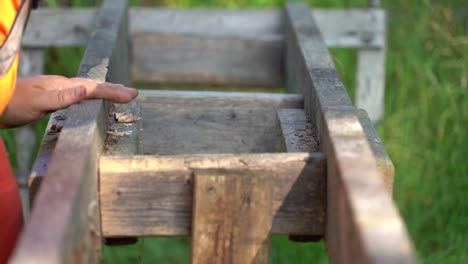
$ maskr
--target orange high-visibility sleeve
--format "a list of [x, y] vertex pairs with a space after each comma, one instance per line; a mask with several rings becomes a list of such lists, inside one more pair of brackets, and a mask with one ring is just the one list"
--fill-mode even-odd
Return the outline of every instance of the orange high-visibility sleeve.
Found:
[[[0, 46], [4, 42], [13, 24], [18, 10], [21, 4], [21, 0], [0, 0]], [[4, 76], [0, 77], [0, 114], [2, 114], [12, 96], [16, 85], [17, 72], [19, 56], [16, 56], [16, 58], [10, 69]]]

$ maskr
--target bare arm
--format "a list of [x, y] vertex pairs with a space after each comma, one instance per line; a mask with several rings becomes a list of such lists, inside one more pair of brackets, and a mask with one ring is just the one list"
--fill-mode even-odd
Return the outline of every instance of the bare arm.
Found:
[[40, 75], [40, 76], [18, 79], [15, 92], [12, 98], [4, 112], [0, 117], [0, 128], [10, 128], [19, 126], [34, 122], [40, 119], [45, 115], [56, 110], [61, 109], [85, 99], [97, 98], [106, 99], [118, 103], [127, 103], [131, 101], [138, 95], [138, 91], [133, 88], [129, 88], [121, 85], [109, 83], [102, 83], [83, 78], [67, 78], [62, 76], [50, 75]]

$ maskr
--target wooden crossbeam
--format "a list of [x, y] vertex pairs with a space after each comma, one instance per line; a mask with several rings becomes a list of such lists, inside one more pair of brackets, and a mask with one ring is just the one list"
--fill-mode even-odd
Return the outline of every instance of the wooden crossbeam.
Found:
[[[283, 75], [285, 16], [281, 10], [239, 10], [203, 9], [195, 10], [136, 8], [130, 11], [130, 30], [133, 49], [132, 79], [136, 82], [157, 83], [267, 86], [274, 87], [284, 86]], [[377, 9], [323, 10], [313, 11], [324, 34], [326, 44], [332, 47], [345, 47], [375, 49], [382, 49], [385, 45], [385, 11]], [[91, 32], [97, 11], [93, 9], [40, 9], [33, 12], [22, 45], [26, 47], [78, 46], [85, 44]]]
[[307, 5], [299, 3], [291, 3], [286, 5], [287, 25], [286, 56], [287, 60], [287, 83], [289, 89], [303, 93], [306, 113], [316, 126], [321, 149], [327, 157], [327, 210], [326, 239], [327, 249], [332, 263], [414, 263], [415, 259], [412, 246], [400, 216], [388, 192], [386, 192], [383, 180], [377, 170], [377, 165], [366, 138], [365, 134], [340, 78], [337, 73], [314, 18], [309, 14]]
[[273, 220], [271, 234], [324, 234], [325, 199], [325, 161], [321, 153], [273, 153], [271, 154], [214, 154], [183, 156], [135, 156], [101, 157], [100, 166], [100, 185], [101, 217], [104, 236], [169, 236], [190, 235], [192, 216], [193, 175], [210, 171], [219, 172], [220, 176], [234, 174], [239, 175], [261, 172], [272, 180], [272, 206], [271, 215]]
[[[106, 104], [101, 100], [87, 100], [71, 106], [68, 110], [67, 119], [64, 123], [60, 137], [49, 160], [45, 179], [37, 196], [30, 220], [25, 228], [13, 257], [10, 263], [98, 263], [100, 255], [101, 236], [99, 212], [98, 187], [98, 161], [101, 151], [107, 123]], [[128, 82], [127, 23], [127, 0], [106, 0], [99, 11], [96, 21], [96, 25], [90, 38], [89, 44], [79, 70], [78, 76], [103, 81], [109, 80], [124, 84]]]

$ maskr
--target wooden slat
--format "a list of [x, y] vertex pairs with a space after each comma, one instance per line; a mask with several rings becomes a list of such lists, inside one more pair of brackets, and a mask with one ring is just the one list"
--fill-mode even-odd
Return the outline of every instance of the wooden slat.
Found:
[[269, 172], [255, 169], [234, 171], [227, 171], [223, 168], [217, 169], [208, 169], [194, 170], [194, 191], [192, 233], [192, 246], [191, 263], [195, 264], [216, 263], [268, 263], [269, 256], [270, 234], [272, 223], [273, 178]]
[[94, 29], [98, 12], [98, 8], [59, 8], [55, 9], [39, 8], [31, 12], [27, 27], [22, 42], [22, 47], [29, 47], [41, 48], [50, 47], [81, 46], [86, 45]]
[[289, 94], [210, 92], [156, 91], [142, 91], [137, 101], [141, 104], [143, 112], [142, 150], [144, 154], [156, 154], [167, 155], [182, 154], [233, 153], [257, 153], [276, 152], [277, 135], [275, 130], [276, 120], [276, 110], [285, 107], [302, 109], [302, 96]]
[[284, 154], [222, 154], [179, 156], [152, 156], [114, 157], [102, 157], [100, 165], [100, 186], [101, 216], [104, 235], [109, 237], [116, 236], [170, 236], [189, 235], [190, 231], [192, 212], [192, 175], [200, 170], [218, 170], [223, 169], [226, 173], [233, 172], [241, 174], [259, 170], [265, 171], [273, 180], [273, 208], [271, 213], [273, 218], [272, 234], [323, 234], [324, 229], [325, 201], [325, 164], [321, 153], [294, 153]]
[[385, 189], [383, 180], [377, 170], [377, 165], [355, 111], [352, 106], [343, 84], [337, 73], [320, 33], [316, 22], [309, 13], [307, 5], [299, 3], [289, 3], [286, 8], [288, 29], [287, 53], [288, 63], [288, 85], [298, 85], [295, 89], [303, 92], [306, 112], [316, 124], [319, 137], [320, 147], [327, 157], [327, 210], [326, 239], [327, 249], [332, 263], [344, 263], [351, 260], [356, 263], [414, 263], [415, 259], [412, 246], [400, 216], [389, 194]]
[[[319, 148], [317, 138], [317, 134], [315, 129], [305, 115], [303, 109], [281, 109], [277, 111], [279, 126], [280, 138], [277, 140], [285, 146], [284, 148], [286, 152], [318, 152]], [[283, 148], [278, 147], [279, 150]]]
[[[191, 35], [201, 37], [223, 37], [227, 39], [235, 37], [245, 38], [259, 41], [284, 40], [284, 17], [280, 10], [265, 9], [261, 10], [246, 9], [238, 10], [216, 9], [192, 9], [188, 10], [159, 8], [131, 8], [130, 13], [131, 33]], [[373, 48], [380, 48], [385, 46], [384, 34], [385, 30], [385, 12], [381, 9], [315, 9], [313, 13], [323, 33], [327, 45], [334, 47]], [[44, 48], [45, 47], [76, 46], [85, 45], [93, 28], [97, 12], [95, 8], [52, 9], [40, 8], [32, 12], [23, 41], [23, 46]]]
[[[47, 168], [46, 175], [37, 197], [30, 221], [27, 225], [21, 237], [11, 263], [95, 263], [99, 262], [101, 238], [98, 193], [98, 159], [102, 150], [102, 146], [107, 117], [105, 103], [101, 100], [88, 100], [71, 106], [68, 111], [67, 117]], [[106, 0], [99, 12], [96, 24], [78, 74], [80, 76], [102, 81], [109, 80], [120, 82], [128, 81], [123, 73], [126, 69], [127, 60], [126, 46], [127, 2], [123, 0]]]
[[[141, 8], [135, 8], [130, 11], [133, 54], [132, 78], [136, 82], [157, 83], [268, 86], [279, 87], [283, 85], [284, 14], [279, 10], [235, 10], [205, 9], [192, 10]], [[385, 14], [383, 10], [375, 9], [324, 10], [313, 11], [315, 16], [329, 46], [379, 49], [385, 46]], [[29, 47], [69, 46], [84, 45], [96, 13], [93, 9], [54, 10], [40, 9], [32, 13], [31, 22], [25, 34], [23, 45]]]

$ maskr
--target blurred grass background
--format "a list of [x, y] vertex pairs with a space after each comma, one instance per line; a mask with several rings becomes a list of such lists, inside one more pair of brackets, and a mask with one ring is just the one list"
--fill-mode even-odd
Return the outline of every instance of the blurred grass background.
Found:
[[[468, 84], [468, 0], [388, 0], [381, 3], [388, 12], [388, 43], [385, 102], [385, 118], [377, 127], [386, 147], [396, 166], [395, 192], [394, 197], [405, 221], [419, 257], [422, 263], [468, 263]], [[182, 238], [143, 238], [135, 245], [124, 247], [104, 248], [105, 263], [189, 263], [189, 240]], [[292, 244], [284, 237], [275, 237], [272, 242], [272, 263], [327, 263], [323, 244]], [[224, 7], [231, 8], [254, 7], [282, 7], [285, 1], [279, 0], [130, 0], [132, 5], [184, 7]], [[76, 74], [84, 48], [68, 48], [48, 50], [47, 69], [49, 73], [72, 76]], [[351, 50], [334, 50], [332, 52], [339, 72], [352, 95], [354, 90], [355, 52]], [[349, 8], [366, 6], [366, 0], [307, 0], [311, 6]], [[48, 6], [66, 5], [79, 6], [96, 5], [94, 0], [46, 0]], [[1, 131], [14, 163], [14, 144], [12, 131]], [[44, 128], [44, 122], [36, 125], [39, 136]]]

